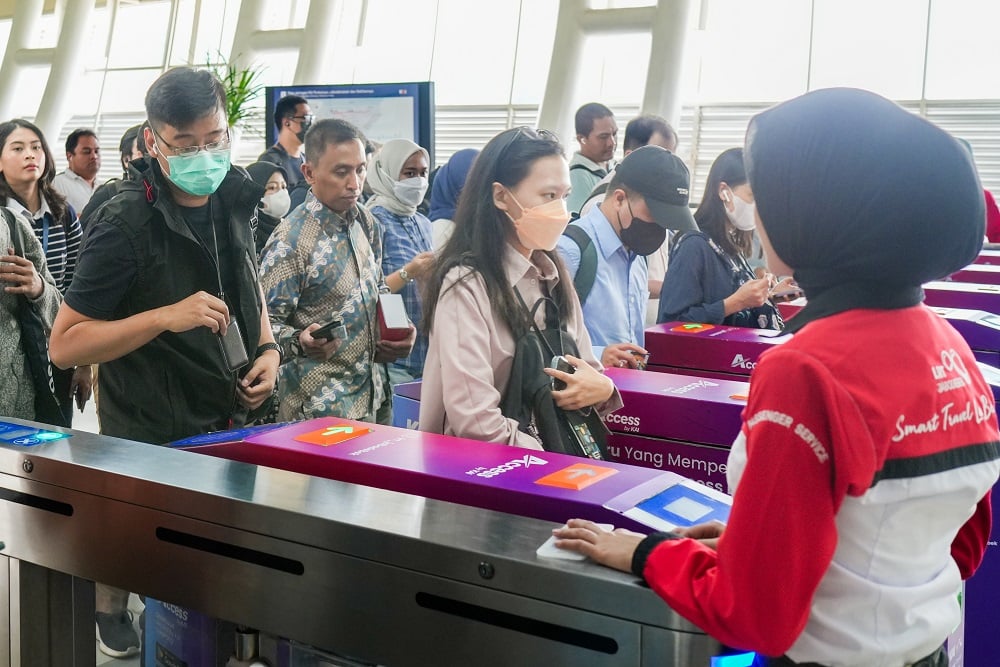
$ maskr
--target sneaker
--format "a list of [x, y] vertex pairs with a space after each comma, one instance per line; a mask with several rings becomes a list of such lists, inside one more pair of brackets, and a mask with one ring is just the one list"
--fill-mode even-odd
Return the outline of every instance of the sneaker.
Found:
[[125, 658], [138, 654], [140, 650], [140, 641], [132, 623], [133, 617], [130, 611], [125, 610], [117, 613], [96, 613], [96, 624], [98, 647], [101, 652], [113, 658]]

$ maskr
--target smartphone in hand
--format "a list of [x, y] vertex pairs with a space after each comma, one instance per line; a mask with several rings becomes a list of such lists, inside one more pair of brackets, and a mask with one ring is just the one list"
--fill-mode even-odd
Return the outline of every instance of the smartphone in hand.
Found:
[[346, 328], [342, 320], [337, 318], [321, 324], [319, 328], [311, 332], [312, 339], [324, 339], [328, 340], [337, 339], [343, 340], [347, 338]]
[[[553, 357], [548, 367], [570, 374], [575, 373], [575, 369], [561, 354]], [[560, 391], [566, 388], [567, 386], [565, 382], [552, 376], [551, 381], [553, 391]]]

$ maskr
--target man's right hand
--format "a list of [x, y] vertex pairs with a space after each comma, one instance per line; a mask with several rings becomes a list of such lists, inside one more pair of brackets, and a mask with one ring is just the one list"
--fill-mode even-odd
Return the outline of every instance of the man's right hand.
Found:
[[301, 332], [299, 336], [299, 342], [303, 352], [309, 358], [320, 362], [324, 362], [330, 359], [340, 346], [342, 341], [336, 338], [332, 339], [313, 338], [311, 333], [322, 326], [318, 323], [313, 323]]
[[165, 320], [163, 324], [164, 330], [176, 333], [186, 332], [201, 326], [207, 327], [214, 333], [225, 334], [229, 319], [228, 308], [224, 301], [204, 291], [200, 291], [164, 309]]

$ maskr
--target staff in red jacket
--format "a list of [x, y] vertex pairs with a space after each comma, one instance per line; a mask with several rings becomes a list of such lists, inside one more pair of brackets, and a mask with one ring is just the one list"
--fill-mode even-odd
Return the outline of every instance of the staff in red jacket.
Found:
[[925, 120], [870, 92], [829, 88], [807, 94], [755, 116], [747, 133], [745, 159], [757, 206], [757, 226], [773, 272], [793, 275], [810, 302], [791, 323], [795, 338], [763, 356], [754, 371], [743, 426], [730, 455], [729, 481], [734, 500], [728, 527], [700, 526], [684, 532], [641, 536], [621, 530], [609, 534], [590, 522], [576, 520], [557, 532], [559, 546], [578, 551], [606, 565], [636, 573], [681, 614], [724, 643], [768, 655], [765, 665], [894, 666], [948, 664], [942, 643], [960, 620], [960, 581], [971, 576], [982, 559], [991, 523], [989, 492], [1000, 472], [997, 422], [991, 394], [964, 339], [923, 304], [920, 284], [946, 275], [972, 261], [982, 244], [985, 222], [983, 190], [969, 155], [954, 138]]

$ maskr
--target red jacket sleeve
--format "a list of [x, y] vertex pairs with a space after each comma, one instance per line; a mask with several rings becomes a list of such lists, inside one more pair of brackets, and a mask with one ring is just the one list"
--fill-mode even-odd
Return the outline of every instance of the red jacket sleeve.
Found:
[[958, 566], [963, 579], [968, 579], [975, 573], [982, 561], [990, 534], [992, 523], [991, 500], [991, 494], [987, 493], [979, 502], [973, 515], [961, 528], [951, 545], [951, 554]]
[[870, 482], [876, 459], [871, 440], [856, 406], [823, 366], [800, 352], [781, 348], [763, 356], [753, 375], [743, 429], [747, 442], [747, 464], [735, 494], [732, 512], [717, 553], [690, 539], [664, 541], [652, 550], [642, 571], [648, 584], [678, 612], [725, 644], [780, 657], [801, 633], [809, 617], [812, 598], [833, 557], [837, 541], [835, 516], [846, 493], [862, 494]]

